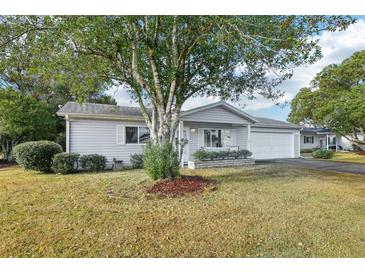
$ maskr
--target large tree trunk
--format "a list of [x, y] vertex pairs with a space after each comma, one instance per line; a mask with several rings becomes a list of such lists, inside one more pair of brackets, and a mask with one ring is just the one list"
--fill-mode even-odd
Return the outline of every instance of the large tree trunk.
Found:
[[179, 123], [179, 117], [180, 111], [174, 111], [173, 115], [172, 113], [163, 111], [161, 114], [160, 112], [158, 116], [159, 118], [157, 122], [156, 118], [152, 118], [152, 123], [150, 123], [151, 140], [154, 142], [159, 143], [174, 143]]

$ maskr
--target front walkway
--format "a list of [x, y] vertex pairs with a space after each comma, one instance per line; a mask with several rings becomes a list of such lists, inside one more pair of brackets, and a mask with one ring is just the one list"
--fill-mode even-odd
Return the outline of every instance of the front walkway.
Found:
[[328, 170], [347, 173], [360, 174], [365, 174], [365, 164], [338, 162], [322, 160], [306, 159], [273, 159], [271, 160], [256, 160], [256, 164], [268, 164], [273, 163], [286, 164], [301, 167], [317, 169], [324, 170]]

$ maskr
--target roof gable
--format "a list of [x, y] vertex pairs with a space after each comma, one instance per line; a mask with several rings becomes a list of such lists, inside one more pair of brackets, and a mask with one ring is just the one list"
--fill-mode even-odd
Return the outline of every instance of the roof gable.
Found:
[[182, 112], [181, 117], [183, 120], [200, 121], [204, 120], [205, 121], [233, 123], [240, 123], [245, 122], [254, 123], [258, 121], [250, 115], [231, 105], [223, 101], [218, 102], [210, 104], [188, 110]]

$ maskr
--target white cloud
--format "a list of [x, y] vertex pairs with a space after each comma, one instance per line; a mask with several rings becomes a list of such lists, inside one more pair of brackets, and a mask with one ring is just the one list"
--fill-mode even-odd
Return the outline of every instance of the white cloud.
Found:
[[[283, 98], [281, 98], [279, 102], [291, 101], [299, 90], [301, 88], [309, 85], [309, 83], [314, 77], [318, 73], [327, 65], [335, 63], [339, 63], [346, 58], [350, 57], [354, 52], [365, 49], [365, 20], [360, 20], [355, 24], [350, 26], [346, 31], [338, 32], [324, 32], [319, 36], [320, 41], [319, 43], [322, 49], [323, 58], [314, 64], [308, 66], [300, 67], [294, 70], [294, 76], [280, 85], [280, 89], [286, 92]], [[246, 98], [242, 98], [236, 105], [241, 107], [250, 112], [256, 112], [260, 110], [269, 109], [274, 107], [276, 103], [262, 97], [258, 97], [256, 100], [249, 100]], [[198, 98], [190, 98], [184, 105], [184, 109], [195, 107], [217, 101], [217, 98], [205, 97]], [[118, 90], [114, 95], [119, 105], [137, 105], [131, 101], [128, 93], [124, 90]], [[107, 92], [112, 95], [115, 89], [114, 90]]]

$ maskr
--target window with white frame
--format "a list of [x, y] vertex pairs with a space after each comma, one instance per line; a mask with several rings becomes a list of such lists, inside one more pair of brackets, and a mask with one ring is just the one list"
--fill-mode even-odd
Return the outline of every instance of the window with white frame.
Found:
[[127, 126], [125, 128], [125, 143], [128, 144], [142, 144], [146, 143], [149, 139], [150, 137], [150, 133], [148, 128], [147, 127]]
[[304, 136], [304, 144], [313, 144], [314, 142], [314, 136]]
[[204, 129], [204, 147], [226, 147], [231, 146], [231, 130], [229, 129]]

